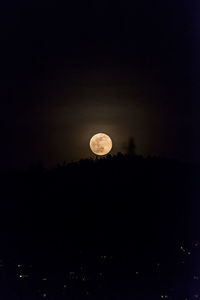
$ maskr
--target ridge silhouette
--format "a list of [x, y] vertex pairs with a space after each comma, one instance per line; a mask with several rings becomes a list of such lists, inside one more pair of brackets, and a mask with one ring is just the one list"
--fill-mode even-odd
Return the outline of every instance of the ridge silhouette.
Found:
[[[71, 265], [73, 260], [76, 265], [80, 259], [80, 250], [87, 256], [89, 268], [93, 268], [93, 259], [103, 253], [114, 257], [110, 267], [105, 272], [107, 277], [103, 290], [110, 295], [115, 292], [120, 299], [126, 290], [138, 300], [140, 293], [147, 296], [151, 293], [159, 293], [159, 287], [165, 284], [175, 285], [176, 279], [182, 267], [174, 271], [174, 264], [177, 264], [177, 249], [181, 244], [188, 245], [197, 237], [199, 221], [198, 222], [197, 200], [195, 183], [199, 169], [192, 165], [173, 160], [150, 156], [146, 158], [136, 155], [119, 153], [113, 156], [109, 155], [99, 159], [87, 159], [67, 164], [65, 163], [49, 170], [44, 168], [41, 164], [31, 168], [28, 171], [10, 175], [3, 179], [3, 186], [4, 196], [1, 201], [2, 215], [0, 220], [1, 230], [7, 233], [13, 244], [8, 246], [8, 242], [2, 242], [1, 255], [7, 255], [14, 250], [16, 257], [31, 258], [38, 268], [48, 268], [49, 262], [51, 266], [51, 272], [56, 272], [57, 267], [61, 273]], [[162, 275], [158, 278], [149, 273], [151, 266], [158, 262], [163, 266]], [[189, 283], [185, 277], [180, 274], [181, 287], [177, 288], [177, 295], [184, 295]], [[144, 279], [143, 283], [133, 275], [138, 268], [142, 272]], [[78, 293], [79, 287], [77, 287], [69, 298]], [[186, 265], [184, 274], [189, 266]], [[106, 287], [109, 282], [109, 288]]]

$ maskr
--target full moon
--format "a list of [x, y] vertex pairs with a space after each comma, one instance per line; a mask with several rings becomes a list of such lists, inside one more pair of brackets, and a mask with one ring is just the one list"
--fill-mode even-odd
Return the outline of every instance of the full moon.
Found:
[[105, 155], [111, 151], [112, 147], [112, 141], [110, 137], [107, 134], [103, 133], [96, 133], [90, 140], [90, 148], [93, 153], [97, 155]]

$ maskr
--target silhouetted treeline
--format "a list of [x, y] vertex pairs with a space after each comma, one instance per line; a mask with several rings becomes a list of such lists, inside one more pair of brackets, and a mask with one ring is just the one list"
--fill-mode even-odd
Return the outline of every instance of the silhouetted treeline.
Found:
[[159, 239], [165, 237], [173, 237], [176, 232], [180, 234], [182, 239], [187, 233], [187, 228], [191, 227], [195, 220], [192, 216], [196, 196], [195, 185], [197, 181], [197, 169], [193, 166], [176, 161], [153, 157], [132, 156], [120, 154], [114, 156], [108, 155], [107, 157], [94, 160], [90, 159], [59, 166], [51, 170], [47, 170], [43, 167], [33, 168], [24, 173], [8, 176], [4, 183], [4, 196], [1, 202], [2, 206], [5, 210], [2, 220], [2, 224], [15, 229], [19, 227], [19, 230], [40, 230], [57, 229], [71, 231], [89, 233], [95, 231], [99, 234], [98, 241], [103, 231], [104, 240], [110, 234], [126, 239], [129, 234], [144, 235], [148, 238]]

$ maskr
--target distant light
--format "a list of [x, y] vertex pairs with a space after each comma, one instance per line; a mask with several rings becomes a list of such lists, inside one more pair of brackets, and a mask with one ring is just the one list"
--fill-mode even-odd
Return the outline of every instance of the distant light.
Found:
[[184, 253], [185, 251], [185, 250], [183, 246], [181, 246], [180, 248]]
[[156, 267], [160, 267], [160, 263], [155, 264], [158, 266]]
[[64, 288], [67, 288], [67, 286], [68, 285], [64, 284]]
[[20, 274], [19, 277], [22, 278], [28, 278], [30, 276], [27, 274]]

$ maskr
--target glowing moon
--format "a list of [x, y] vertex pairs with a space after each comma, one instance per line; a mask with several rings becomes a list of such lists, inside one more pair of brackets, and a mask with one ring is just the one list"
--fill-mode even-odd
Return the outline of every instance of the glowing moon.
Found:
[[97, 133], [99, 134], [95, 134], [90, 140], [90, 148], [93, 153], [97, 155], [105, 155], [111, 151], [112, 147], [112, 141], [110, 137], [104, 133]]

